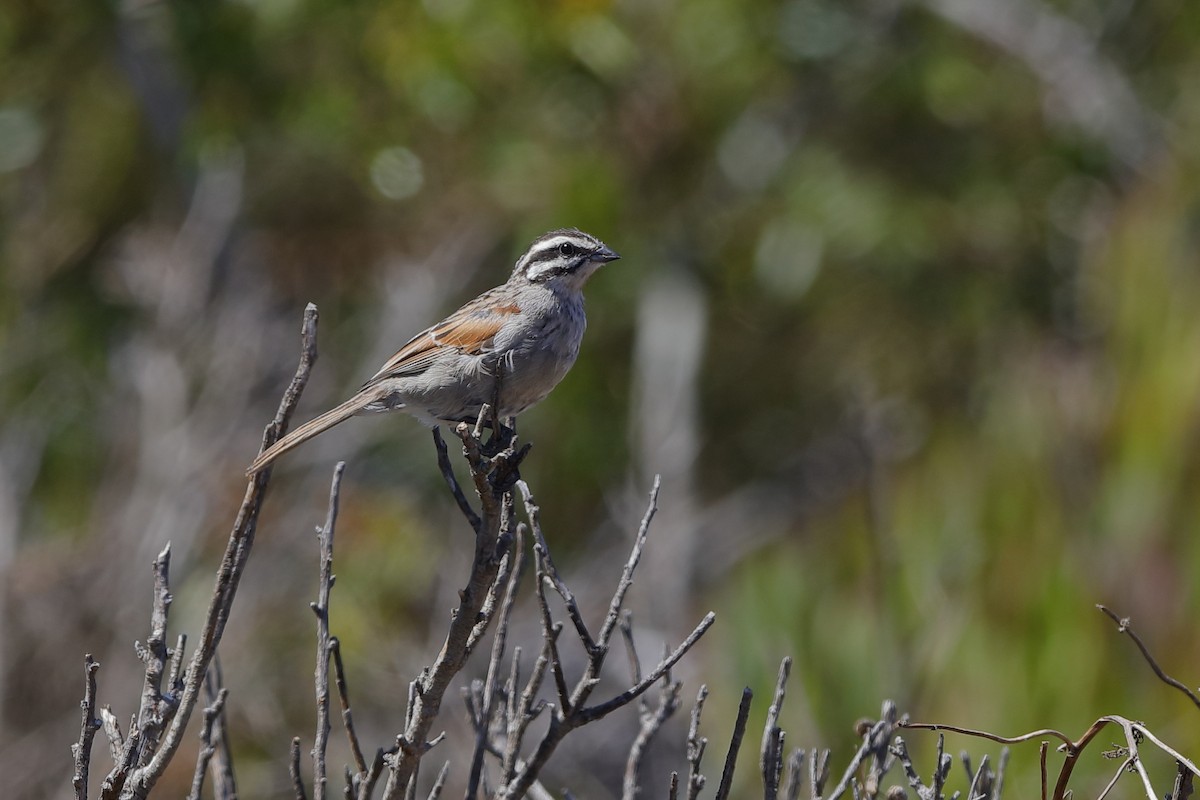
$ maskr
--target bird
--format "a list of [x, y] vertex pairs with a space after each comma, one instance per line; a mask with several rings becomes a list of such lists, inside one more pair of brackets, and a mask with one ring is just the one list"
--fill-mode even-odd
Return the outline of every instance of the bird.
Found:
[[404, 411], [432, 429], [441, 423], [476, 421], [484, 404], [497, 404], [498, 419], [515, 417], [543, 400], [567, 374], [578, 356], [586, 324], [583, 287], [598, 268], [621, 257], [598, 238], [575, 228], [560, 228], [538, 236], [516, 262], [508, 281], [477, 296], [441, 321], [413, 336], [349, 399], [284, 436], [257, 456], [246, 471], [248, 477], [260, 472], [285, 453], [355, 415], [373, 412]]

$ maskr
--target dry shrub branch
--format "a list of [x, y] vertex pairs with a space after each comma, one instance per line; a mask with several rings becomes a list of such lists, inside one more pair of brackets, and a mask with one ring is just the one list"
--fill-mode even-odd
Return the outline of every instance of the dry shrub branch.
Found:
[[[330, 624], [335, 539], [343, 463], [334, 469], [325, 521], [317, 530], [318, 584], [316, 601], [315, 727], [307, 785], [302, 763], [302, 738], [292, 738], [287, 768], [296, 800], [322, 800], [330, 795], [327, 749], [332, 728], [331, 695], [336, 692], [353, 764], [342, 768], [343, 783], [333, 792], [351, 800], [418, 798], [438, 798], [458, 775], [468, 798], [549, 798], [541, 775], [565, 738], [628, 706], [636, 709], [638, 724], [619, 770], [623, 800], [645, 796], [647, 785], [661, 786], [669, 798], [698, 798], [710, 782], [702, 770], [709, 740], [700, 733], [708, 687], [699, 686], [684, 741], [676, 743], [685, 771], [648, 777], [644, 757], [681, 705], [683, 684], [671, 671], [715, 623], [710, 611], [673, 647], [665, 645], [656, 660], [646, 664], [634, 645], [633, 618], [623, 605], [649, 540], [660, 488], [657, 477], [625, 563], [613, 569], [615, 586], [602, 619], [590, 623], [551, 555], [533, 492], [518, 473], [529, 446], [519, 446], [512, 421], [500, 421], [486, 405], [475, 425], [459, 424], [454, 430], [470, 475], [470, 492], [458, 483], [447, 445], [436, 428], [433, 435], [439, 469], [475, 540], [470, 571], [451, 613], [441, 649], [409, 685], [406, 707], [384, 711], [399, 715], [394, 739], [368, 751], [355, 727], [345, 661]], [[99, 664], [88, 654], [78, 742], [71, 746], [75, 798], [87, 800], [94, 735], [103, 729], [112, 765], [98, 788], [102, 800], [147, 799], [177, 752], [191, 716], [204, 695], [199, 749], [188, 798], [203, 798], [207, 774], [212, 797], [229, 800], [238, 796], [225, 714], [233, 698], [222, 685], [216, 654], [251, 549], [271, 469], [250, 478], [220, 565], [198, 644], [185, 664], [186, 636], [168, 648], [170, 545], [154, 561], [150, 634], [135, 650], [145, 666], [140, 702], [125, 734], [110, 707], [97, 707]], [[1046, 741], [1041, 742], [1042, 796], [1064, 800], [1079, 756], [1100, 731], [1111, 724], [1121, 729], [1126, 743], [1111, 755], [1122, 762], [1100, 796], [1107, 796], [1123, 774], [1137, 774], [1147, 797], [1186, 800], [1198, 771], [1193, 762], [1159, 739], [1143, 723], [1114, 715], [1101, 716], [1077, 741], [1050, 728], [1011, 738], [955, 726], [907, 722], [890, 700], [883, 703], [879, 719], [856, 725], [861, 744], [831, 787], [830, 750], [789, 748], [781, 720], [792, 661], [781, 663], [761, 738], [758, 765], [765, 800], [796, 800], [807, 789], [811, 799], [907, 797], [909, 789], [923, 800], [943, 800], [953, 763], [940, 732], [928, 778], [923, 778], [897, 729], [949, 731], [1008, 744], [1056, 738], [1065, 757], [1050, 795]], [[447, 737], [433, 734], [450, 687], [491, 632], [485, 675], [461, 689], [472, 734], [467, 742], [447, 743], [434, 779], [421, 781], [421, 764]], [[305, 310], [299, 366], [263, 438], [264, 449], [283, 434], [316, 359], [317, 310], [312, 304]], [[746, 687], [715, 784], [717, 800], [734, 796], [735, 774], [754, 696]], [[1006, 747], [994, 768], [986, 755], [974, 769], [966, 752], [961, 757], [970, 800], [1000, 800], [1008, 756]], [[531, 647], [509, 646], [518, 593], [531, 573], [540, 639]], [[1147, 741], [1171, 756], [1178, 766], [1172, 793], [1156, 793], [1138, 750]], [[601, 676], [618, 634], [628, 661], [629, 679], [624, 690], [598, 698]], [[1166, 675], [1128, 621], [1101, 607], [1135, 643], [1157, 676], [1200, 706], [1200, 699], [1182, 683]], [[585, 654], [581, 665], [562, 659], [562, 638], [570, 630]], [[885, 777], [898, 765], [909, 788], [885, 784]]]

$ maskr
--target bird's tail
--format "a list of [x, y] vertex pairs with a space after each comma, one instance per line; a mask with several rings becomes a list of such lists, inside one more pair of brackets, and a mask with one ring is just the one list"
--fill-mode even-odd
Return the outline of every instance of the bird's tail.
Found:
[[251, 476], [267, 467], [279, 457], [312, 438], [362, 411], [369, 405], [379, 399], [377, 392], [361, 391], [340, 405], [304, 424], [289, 433], [259, 454], [246, 471], [247, 476]]

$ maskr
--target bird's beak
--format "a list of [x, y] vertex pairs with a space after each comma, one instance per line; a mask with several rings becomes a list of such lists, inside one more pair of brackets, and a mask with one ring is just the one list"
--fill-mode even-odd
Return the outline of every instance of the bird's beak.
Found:
[[605, 263], [618, 260], [621, 256], [607, 246], [601, 245], [599, 248], [591, 253], [588, 260], [595, 262]]

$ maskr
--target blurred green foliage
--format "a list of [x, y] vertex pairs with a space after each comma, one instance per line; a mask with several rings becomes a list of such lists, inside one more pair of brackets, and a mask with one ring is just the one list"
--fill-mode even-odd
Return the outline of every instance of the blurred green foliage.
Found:
[[[580, 549], [632, 472], [630, 351], [643, 287], [665, 274], [689, 275], [707, 302], [696, 477], [700, 509], [749, 486], [770, 486], [790, 518], [760, 533], [764, 543], [696, 585], [691, 607], [720, 614], [696, 672], [713, 687], [712, 726], [730, 718], [743, 682], [766, 697], [781, 655], [797, 658], [791, 741], [852, 745], [851, 723], [891, 696], [916, 717], [1012, 733], [1049, 725], [1077, 733], [1103, 712], [1137, 716], [1188, 753], [1200, 744], [1188, 707], [1155, 680], [1092, 604], [1130, 614], [1169, 672], [1196, 683], [1200, 493], [1200, 5], [1184, 3], [754, 0], [374, 3], [319, 0], [82, 3], [17, 1], [0, 6], [0, 402], [5, 437], [34, 430], [40, 442], [4, 566], [13, 571], [52, 541], [98, 538], [95, 474], [133, 469], [137, 431], [108, 425], [123, 342], [152, 326], [155, 309], [112, 287], [131, 235], [182, 225], [206, 157], [235, 153], [245, 169], [234, 249], [254, 253], [216, 269], [214, 285], [249, 269], [271, 289], [262, 318], [294, 317], [310, 298], [325, 312], [322, 405], [366, 375], [349, 373], [387, 310], [378, 274], [480, 230], [491, 232], [486, 265], [450, 294], [451, 304], [500, 279], [531, 236], [565, 223], [596, 232], [625, 256], [588, 287], [592, 326], [576, 371], [521, 427], [536, 448], [525, 472], [565, 553]], [[379, 629], [422, 630], [431, 608], [422, 579], [440, 568], [445, 507], [424, 435], [397, 420], [367, 457], [372, 468], [346, 514], [335, 622], [352, 658], [366, 659]], [[1035, 786], [1036, 746], [1012, 759], [1018, 796]], [[283, 379], [253, 378], [262, 420]], [[252, 437], [223, 464], [232, 481], [248, 457]], [[854, 442], [851, 459], [819, 448], [831, 435]], [[213, 503], [210, 529], [219, 530], [233, 505]], [[259, 727], [244, 736], [274, 759]], [[306, 719], [301, 696], [288, 722]]]

